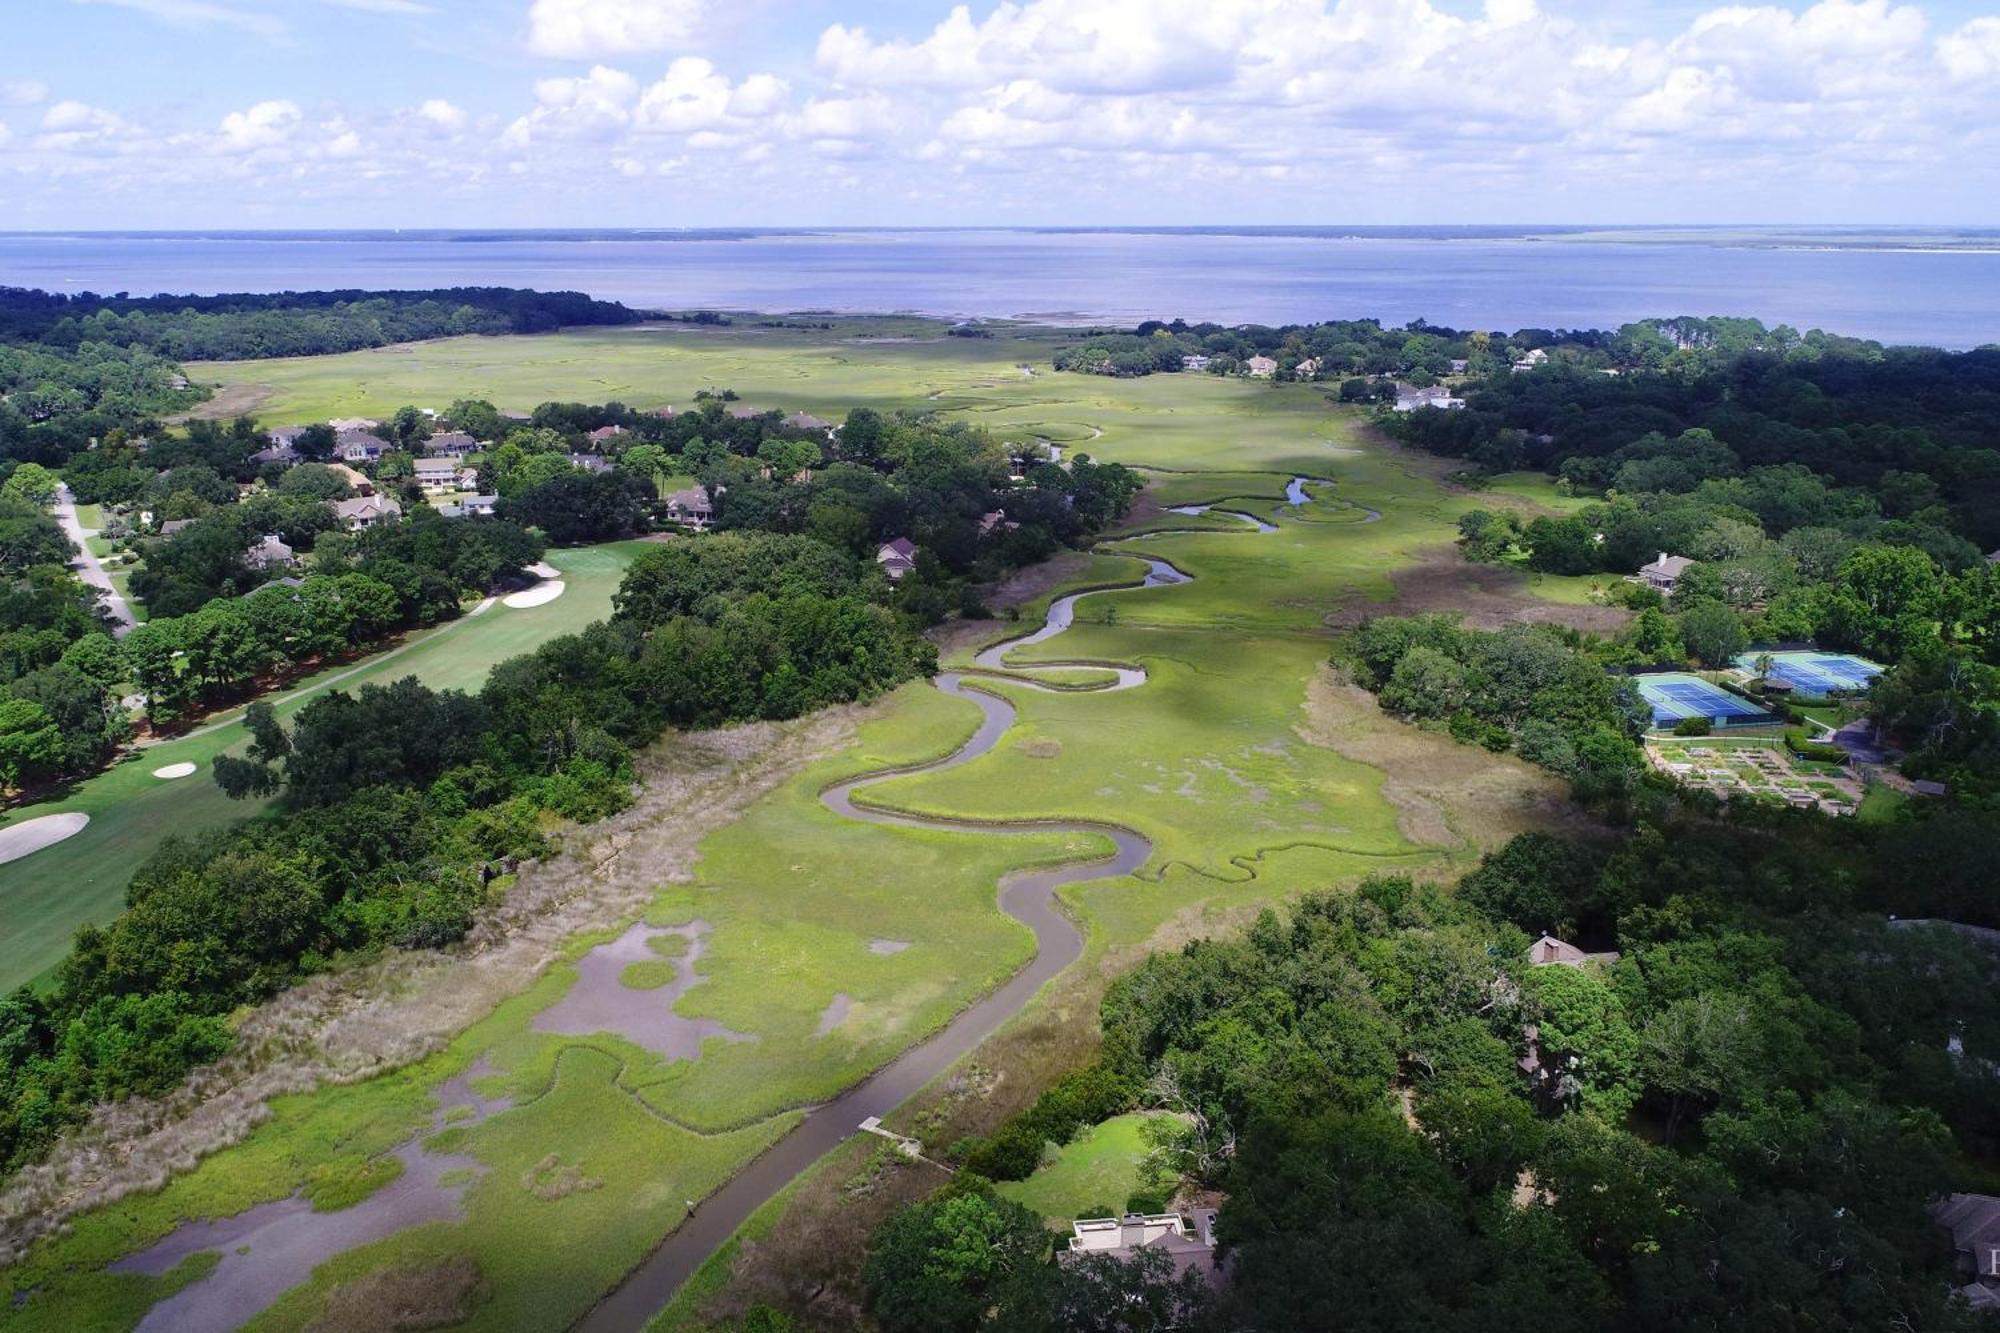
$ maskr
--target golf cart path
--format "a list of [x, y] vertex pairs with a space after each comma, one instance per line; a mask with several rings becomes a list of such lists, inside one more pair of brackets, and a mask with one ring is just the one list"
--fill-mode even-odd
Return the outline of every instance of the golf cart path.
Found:
[[[1026, 966], [935, 1033], [847, 1091], [807, 1111], [803, 1119], [704, 1201], [574, 1327], [588, 1333], [625, 1333], [644, 1326], [750, 1217], [815, 1162], [858, 1132], [863, 1120], [884, 1118], [1022, 1011], [1042, 987], [1081, 957], [1085, 937], [1058, 907], [1057, 890], [1069, 884], [1134, 873], [1154, 852], [1151, 841], [1133, 829], [1086, 820], [983, 822], [893, 812], [856, 801], [863, 789], [888, 780], [960, 767], [993, 751], [1018, 714], [1014, 704], [956, 672], [944, 672], [931, 682], [942, 692], [976, 703], [983, 717], [973, 736], [949, 755], [928, 763], [876, 771], [839, 782], [821, 793], [822, 804], [847, 819], [883, 826], [989, 834], [1066, 833], [1095, 836], [1112, 844], [1112, 855], [1007, 873], [998, 883], [998, 906], [1033, 932], [1037, 951]], [[985, 649], [974, 657], [973, 666], [1031, 688], [1052, 689], [1020, 672], [1069, 665], [1106, 665], [1039, 661], [1029, 666], [1009, 666], [1004, 659], [1014, 649], [1048, 641], [1070, 628], [1080, 599], [1192, 582], [1192, 577], [1156, 557], [1143, 558], [1149, 571], [1141, 584], [1075, 593], [1052, 602], [1043, 628]], [[1113, 691], [1146, 684], [1144, 669], [1121, 666]], [[1301, 478], [1287, 495], [1292, 507], [1308, 501]], [[1275, 530], [1255, 520], [1246, 533]]]

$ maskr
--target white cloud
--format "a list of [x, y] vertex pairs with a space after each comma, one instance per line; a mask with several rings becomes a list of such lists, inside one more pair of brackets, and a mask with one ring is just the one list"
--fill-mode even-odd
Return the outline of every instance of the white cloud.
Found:
[[284, 38], [289, 31], [283, 21], [270, 15], [210, 0], [70, 0], [71, 4], [122, 8], [141, 13], [175, 26], [190, 27], [218, 26], [232, 28], [275, 39]]
[[523, 149], [537, 139], [551, 137], [608, 138], [629, 123], [629, 107], [638, 92], [637, 81], [628, 73], [599, 65], [583, 77], [543, 79], [535, 85], [537, 107], [514, 121], [503, 135], [503, 146]]
[[1957, 31], [1940, 39], [1938, 43], [1938, 56], [1953, 81], [1968, 82], [1979, 80], [2000, 81], [2000, 18], [1986, 17], [1972, 20]]
[[0, 81], [0, 106], [28, 106], [37, 105], [49, 99], [50, 91], [46, 84], [38, 81]]
[[369, 13], [396, 15], [425, 15], [437, 12], [433, 6], [414, 0], [322, 0], [333, 7]]
[[220, 123], [216, 144], [217, 150], [226, 153], [246, 153], [280, 146], [288, 141], [303, 115], [297, 103], [279, 99], [260, 102], [245, 110], [227, 114]]
[[529, 47], [535, 54], [564, 59], [585, 59], [661, 51], [690, 41], [698, 32], [707, 7], [706, 0], [534, 0], [529, 13]]
[[448, 133], [455, 133], [465, 128], [468, 120], [467, 113], [461, 108], [446, 99], [432, 98], [422, 103], [416, 114], [422, 120]]

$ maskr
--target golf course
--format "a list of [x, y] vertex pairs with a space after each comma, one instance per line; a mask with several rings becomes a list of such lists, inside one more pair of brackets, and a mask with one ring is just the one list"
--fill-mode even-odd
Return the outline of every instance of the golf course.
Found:
[[[1374, 869], [1445, 876], [1514, 833], [1568, 818], [1552, 776], [1388, 721], [1326, 666], [1340, 627], [1376, 608], [1433, 609], [1421, 571], [1451, 561], [1456, 516], [1484, 500], [1373, 437], [1363, 416], [1314, 387], [1192, 375], [1117, 379], [1054, 373], [1042, 337], [951, 338], [917, 321], [879, 320], [812, 330], [654, 328], [426, 343], [329, 357], [190, 368], [270, 425], [480, 397], [520, 410], [549, 399], [685, 405], [699, 388], [733, 388], [748, 404], [837, 418], [854, 406], [932, 411], [1141, 469], [1149, 485], [1125, 528], [993, 591], [1004, 620], [949, 623], [939, 635], [943, 674], [823, 722], [782, 773], [699, 839], [691, 866], [641, 854], [701, 810], [645, 801], [573, 853], [525, 870], [515, 891], [638, 877], [642, 904], [567, 935], [554, 964], [491, 1004], [437, 1052], [375, 1077], [281, 1095], [235, 1145], [163, 1170], [163, 1183], [82, 1212], [0, 1271], [0, 1328], [303, 1328], [354, 1319], [398, 1282], [429, 1287], [442, 1323], [473, 1328], [600, 1326], [699, 1326], [702, 1301], [728, 1287], [740, 1224], [765, 1237], [813, 1226], [827, 1191], [785, 1188], [803, 1171], [838, 1184], [873, 1147], [855, 1132], [872, 1115], [938, 1151], [1089, 1055], [1095, 987], [1140, 951], [1234, 924], [1304, 889], [1348, 884]], [[41, 812], [91, 814], [82, 833], [0, 869], [7, 980], [31, 978], [59, 958], [70, 928], [116, 911], [125, 876], [162, 834], [238, 815], [205, 778], [152, 779], [169, 762], [205, 763], [242, 733], [230, 726], [152, 749]], [[552, 552], [568, 592], [540, 608], [494, 608], [422, 638], [343, 684], [416, 673], [432, 685], [475, 685], [491, 663], [604, 613], [626, 548]], [[1479, 615], [1559, 618], [1580, 611], [1572, 588], [1533, 589], [1514, 574], [1483, 589]], [[1077, 1210], [1127, 1175], [1089, 1159], [1044, 1185], [1048, 1209]], [[991, 1102], [941, 1092], [967, 1061], [1002, 1074]], [[783, 759], [799, 730], [753, 746]]]
[[[208, 720], [180, 737], [134, 749], [112, 768], [53, 799], [11, 811], [1, 829], [45, 816], [76, 813], [90, 816], [81, 831], [28, 857], [0, 865], [0, 989], [38, 979], [64, 957], [77, 925], [105, 922], [123, 909], [125, 886], [135, 868], [167, 835], [190, 835], [254, 812], [254, 807], [228, 799], [208, 777], [215, 756], [248, 743], [239, 709]], [[477, 689], [492, 665], [607, 615], [623, 568], [644, 544], [626, 543], [550, 553], [550, 561], [563, 574], [564, 594], [541, 606], [519, 609], [496, 601], [437, 627], [415, 633], [388, 650], [326, 669], [269, 699], [279, 717], [288, 717], [313, 696], [335, 686], [348, 690], [414, 675], [436, 688]]]

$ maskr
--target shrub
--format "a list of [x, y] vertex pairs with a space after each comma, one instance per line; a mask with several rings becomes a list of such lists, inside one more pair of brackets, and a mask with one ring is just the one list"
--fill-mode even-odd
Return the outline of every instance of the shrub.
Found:
[[1812, 741], [1804, 727], [1793, 727], [1785, 732], [1785, 743], [1792, 752], [1802, 758], [1826, 762], [1845, 762], [1849, 756], [1842, 747]]
[[1677, 722], [1673, 728], [1673, 734], [1677, 736], [1706, 736], [1712, 733], [1712, 725], [1709, 719], [1701, 717], [1686, 717]]

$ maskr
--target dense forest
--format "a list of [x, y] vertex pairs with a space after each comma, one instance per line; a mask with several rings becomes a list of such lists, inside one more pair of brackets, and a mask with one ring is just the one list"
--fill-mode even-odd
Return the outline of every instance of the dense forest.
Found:
[[1084, 330], [1071, 334], [1052, 358], [1056, 369], [1121, 377], [1196, 370], [1215, 375], [1247, 374], [1250, 357], [1263, 356], [1273, 363], [1268, 372], [1275, 381], [1338, 381], [1343, 401], [1370, 401], [1395, 394], [1389, 378], [1424, 387], [1458, 375], [1483, 380], [1529, 360], [1595, 373], [1662, 372], [1679, 377], [1755, 352], [1798, 359], [1884, 354], [1879, 345], [1813, 330], [1804, 334], [1785, 326], [1770, 328], [1751, 318], [1681, 318], [1638, 321], [1614, 331], [1528, 328], [1509, 333], [1449, 328], [1419, 319], [1399, 328], [1371, 319], [1277, 326], [1148, 321], [1131, 330]]
[[[884, 1330], [1396, 1330], [1975, 1329], [1926, 1206], [2000, 1149], [2000, 1000], [1993, 959], [1941, 926], [1905, 927], [1856, 911], [1884, 853], [1828, 844], [1823, 824], [1768, 828], [1705, 821], [1641, 826], [1610, 848], [1527, 834], [1486, 859], [1452, 891], [1382, 876], [1263, 915], [1242, 938], [1198, 940], [1115, 981], [1102, 1005], [1102, 1053], [993, 1136], [951, 1148], [963, 1169], [940, 1194], [895, 1214], [875, 1232], [862, 1277], [868, 1304]], [[1086, 1125], [1135, 1107], [1157, 1111], [1153, 1152], [1178, 1198], [1220, 1203], [1221, 1290], [1159, 1262], [1054, 1263], [1041, 1219], [994, 1195], [987, 1180], [1022, 1177]], [[1613, 953], [1579, 966], [1532, 964], [1528, 945], [1547, 930]]]
[[642, 316], [618, 303], [597, 300], [580, 293], [481, 287], [399, 291], [346, 290], [245, 294], [141, 296], [49, 293], [32, 289], [0, 288], [0, 342], [38, 344], [71, 352], [88, 345], [143, 349], [173, 361], [251, 359], [332, 353], [447, 336], [547, 332], [566, 326], [615, 325], [637, 322]]

